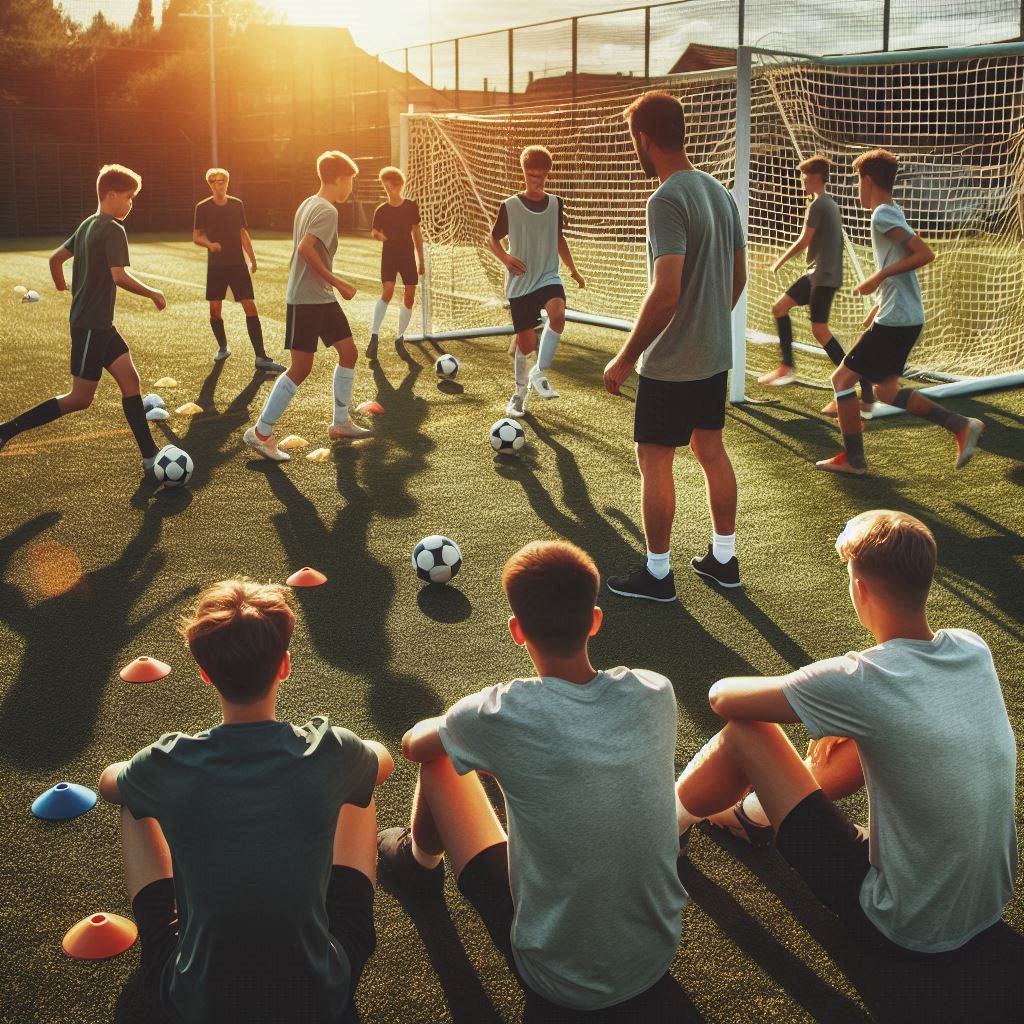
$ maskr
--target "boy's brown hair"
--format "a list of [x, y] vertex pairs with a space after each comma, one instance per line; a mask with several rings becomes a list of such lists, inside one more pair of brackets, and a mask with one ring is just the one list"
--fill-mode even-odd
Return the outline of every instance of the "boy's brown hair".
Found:
[[101, 167], [96, 180], [96, 189], [98, 201], [102, 201], [106, 195], [112, 192], [117, 193], [125, 193], [132, 192], [136, 194], [141, 191], [142, 183], [141, 176], [129, 168], [119, 164], [108, 164]]
[[882, 148], [877, 148], [862, 154], [853, 161], [853, 169], [862, 177], [868, 177], [877, 187], [887, 192], [892, 192], [898, 171], [899, 159], [896, 155]]
[[332, 183], [342, 177], [353, 177], [359, 175], [359, 169], [356, 163], [345, 154], [339, 151], [325, 151], [317, 158], [317, 171], [321, 182], [325, 184]]
[[827, 184], [831, 166], [831, 161], [825, 156], [815, 155], [803, 161], [798, 166], [798, 170], [805, 173], [821, 175], [823, 179]]
[[191, 615], [182, 621], [182, 633], [196, 661], [226, 701], [236, 704], [251, 704], [265, 697], [278, 675], [282, 660], [289, 647], [295, 623], [288, 590], [282, 586], [258, 583], [244, 578], [219, 581], [202, 592]]
[[679, 100], [666, 91], [656, 90], [644, 93], [624, 110], [623, 115], [629, 126], [631, 134], [636, 135], [642, 132], [663, 152], [680, 152], [685, 146], [685, 113]]
[[520, 155], [520, 162], [523, 169], [550, 171], [553, 164], [553, 159], [549, 150], [541, 145], [531, 145], [523, 149]]
[[909, 514], [887, 510], [872, 510], [860, 514], [849, 521], [836, 543], [836, 549], [842, 561], [852, 563], [856, 572], [879, 584], [892, 599], [910, 610], [924, 608], [932, 582], [936, 563], [937, 546], [933, 534], [924, 523]]
[[389, 181], [394, 182], [398, 182], [404, 185], [406, 180], [404, 175], [400, 168], [393, 166], [385, 166], [380, 171], [378, 175], [379, 180], [383, 183]]
[[525, 635], [535, 646], [549, 655], [568, 657], [579, 653], [586, 643], [591, 631], [600, 578], [594, 562], [585, 551], [567, 541], [539, 541], [527, 545], [509, 559], [504, 568], [502, 582], [509, 604]]
[[230, 182], [230, 172], [221, 167], [211, 167], [206, 171], [205, 179], [208, 184], [214, 176], [223, 176]]

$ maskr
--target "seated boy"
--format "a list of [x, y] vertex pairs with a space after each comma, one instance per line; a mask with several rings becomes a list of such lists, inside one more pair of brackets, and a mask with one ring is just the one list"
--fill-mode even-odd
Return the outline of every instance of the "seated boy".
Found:
[[204, 682], [216, 687], [224, 723], [196, 735], [168, 733], [127, 761], [108, 766], [98, 784], [104, 800], [122, 804], [121, 825], [126, 884], [141, 937], [143, 977], [171, 1022], [346, 1022], [356, 1019], [352, 997], [375, 942], [373, 907], [376, 857], [374, 787], [389, 776], [394, 763], [383, 745], [361, 739], [320, 716], [301, 726], [275, 719], [276, 692], [291, 670], [288, 648], [295, 622], [284, 587], [228, 579], [205, 590], [183, 631]]
[[[872, 648], [821, 661], [782, 677], [724, 679], [710, 689], [711, 706], [728, 723], [686, 767], [678, 782], [680, 829], [731, 806], [752, 785], [776, 834], [776, 846], [824, 905], [834, 912], [870, 953], [929, 955], [955, 950], [999, 921], [1013, 891], [1017, 854], [1014, 814], [1016, 746], [990, 652], [981, 637], [965, 629], [930, 630], [925, 607], [936, 561], [935, 539], [922, 521], [897, 511], [869, 511], [850, 520], [835, 546], [848, 567], [851, 599], [860, 621], [877, 641]], [[837, 809], [777, 723], [802, 722], [815, 739], [843, 735], [857, 745], [868, 792], [869, 828], [865, 834]]]
[[[595, 671], [588, 657], [588, 639], [600, 629], [603, 613], [594, 606], [600, 579], [591, 557], [571, 544], [561, 541], [532, 543], [508, 560], [502, 582], [513, 613], [508, 625], [514, 641], [528, 650], [538, 675], [488, 687], [459, 701], [443, 716], [419, 722], [403, 739], [403, 755], [421, 766], [409, 827], [384, 829], [378, 840], [382, 863], [400, 885], [440, 896], [444, 880], [443, 854], [447, 851], [461, 892], [472, 903], [525, 990], [528, 1014], [615, 1008], [623, 1012], [616, 1019], [674, 1020], [673, 994], [680, 991], [667, 973], [680, 939], [680, 913], [688, 898], [678, 878], [678, 841], [672, 784], [676, 730], [676, 702], [670, 681], [654, 672], [621, 668]], [[492, 774], [504, 793], [508, 824], [507, 837], [476, 774]]]

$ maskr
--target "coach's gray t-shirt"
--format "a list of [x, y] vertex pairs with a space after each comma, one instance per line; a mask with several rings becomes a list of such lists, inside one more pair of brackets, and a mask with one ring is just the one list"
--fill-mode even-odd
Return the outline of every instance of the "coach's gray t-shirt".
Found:
[[510, 940], [517, 967], [530, 988], [556, 1004], [582, 1010], [602, 1008], [633, 997], [656, 983], [670, 966], [680, 938], [680, 914], [688, 898], [677, 875], [678, 829], [675, 807], [676, 702], [670, 681], [657, 673], [619, 668], [601, 672], [583, 686], [552, 677], [517, 680], [466, 697], [450, 708], [439, 735], [458, 773], [480, 770], [495, 776], [504, 793], [508, 815], [510, 884], [516, 910]]
[[805, 219], [806, 226], [816, 231], [807, 250], [807, 261], [811, 274], [813, 286], [841, 288], [843, 277], [843, 241], [841, 215], [838, 205], [830, 195], [822, 193], [809, 206]]
[[738, 210], [729, 192], [713, 176], [698, 170], [675, 172], [652, 194], [647, 203], [648, 280], [653, 280], [655, 260], [664, 255], [685, 256], [678, 307], [668, 327], [650, 344], [641, 357], [638, 370], [642, 376], [663, 381], [702, 380], [713, 376], [732, 367], [732, 337], [731, 324], [734, 254], [745, 246]]
[[332, 270], [333, 261], [338, 245], [338, 211], [334, 205], [322, 197], [315, 195], [304, 200], [296, 211], [293, 230], [293, 250], [286, 293], [286, 303], [290, 305], [305, 304], [324, 304], [336, 301], [333, 287], [313, 271], [298, 252], [298, 247], [305, 235], [313, 235], [317, 240], [316, 249], [328, 270]]
[[[915, 326], [924, 324], [924, 308], [919, 284], [915, 270], [911, 270], [885, 279], [876, 291], [876, 300], [879, 307], [874, 322], [885, 326]], [[877, 267], [883, 269], [906, 257], [907, 253], [902, 244], [906, 237], [914, 234], [901, 209], [893, 203], [876, 206], [871, 217], [872, 246]], [[899, 229], [902, 233], [898, 239], [890, 239], [886, 234], [894, 229]]]
[[933, 953], [956, 949], [999, 919], [1013, 892], [1017, 855], [1014, 810], [1016, 746], [991, 655], [984, 641], [970, 630], [939, 630], [932, 641], [898, 639], [799, 669], [786, 678], [785, 692], [790, 704], [815, 739], [827, 735], [848, 736], [858, 743], [869, 800], [870, 867], [859, 893], [865, 914], [885, 937], [910, 950]]

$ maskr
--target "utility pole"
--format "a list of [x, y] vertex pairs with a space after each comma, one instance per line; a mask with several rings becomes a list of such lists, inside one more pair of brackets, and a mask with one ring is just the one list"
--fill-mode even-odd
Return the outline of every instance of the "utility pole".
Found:
[[209, 79], [210, 101], [211, 164], [215, 166], [219, 165], [218, 145], [216, 83], [215, 38], [215, 18], [221, 15], [215, 15], [212, 0], [207, 5], [208, 10], [206, 15], [198, 14], [179, 14], [180, 18], [207, 18], [209, 27]]

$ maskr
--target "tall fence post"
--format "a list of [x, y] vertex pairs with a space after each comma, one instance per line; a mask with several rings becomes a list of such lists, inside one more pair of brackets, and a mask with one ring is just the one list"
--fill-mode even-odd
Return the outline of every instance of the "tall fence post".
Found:
[[578, 54], [578, 18], [574, 16], [571, 20], [571, 88], [572, 102], [575, 104], [577, 96]]
[[738, 0], [738, 46], [744, 46], [745, 15], [745, 0]]
[[508, 103], [510, 107], [514, 104], [514, 33], [512, 29], [508, 29]]
[[650, 79], [650, 55], [651, 33], [651, 9], [649, 6], [644, 9], [644, 77], [647, 83]]
[[[736, 81], [736, 122], [734, 182], [733, 195], [739, 214], [744, 237], [749, 237], [749, 209], [751, 141], [752, 77], [752, 53], [749, 47], [740, 45], [737, 50]], [[730, 378], [730, 401], [736, 405], [745, 399], [747, 291], [746, 288], [734, 307], [732, 321], [733, 366]]]
[[890, 34], [891, 12], [891, 0], [884, 0], [883, 5], [882, 48], [884, 52], [890, 50]]
[[407, 108], [410, 102], [409, 63], [409, 49], [407, 46], [404, 50], [404, 74], [405, 94], [404, 101]]
[[457, 109], [461, 107], [460, 80], [460, 41], [458, 37], [454, 41], [454, 65], [455, 87], [455, 104]]

